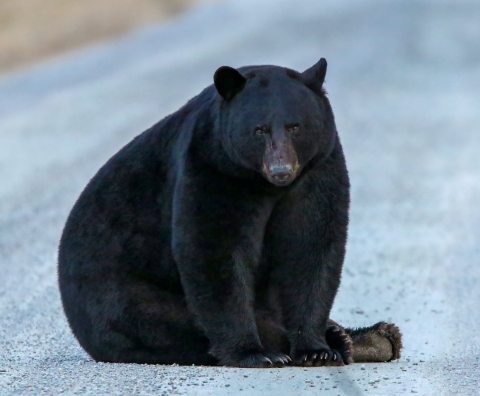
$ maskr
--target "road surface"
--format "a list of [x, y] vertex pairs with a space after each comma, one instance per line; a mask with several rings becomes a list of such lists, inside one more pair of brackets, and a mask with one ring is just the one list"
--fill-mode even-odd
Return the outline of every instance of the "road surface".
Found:
[[[107, 395], [159, 394], [218, 395], [405, 395], [478, 394], [480, 338], [478, 331], [480, 323], [480, 49], [480, 5], [477, 1], [407, 0], [378, 1], [316, 0], [233, 0], [197, 7], [179, 18], [6, 77], [0, 83], [0, 395], [78, 394]], [[329, 61], [326, 84], [336, 117], [352, 181], [351, 223], [344, 275], [331, 317], [347, 326], [363, 326], [385, 319], [399, 325], [403, 333], [405, 349], [399, 362], [358, 365], [339, 368], [290, 368], [257, 370], [214, 367], [156, 366], [94, 363], [72, 336], [61, 308], [56, 275], [56, 251], [63, 224], [75, 200], [92, 175], [114, 153], [144, 129], [177, 108], [211, 82], [214, 70], [220, 65], [277, 64], [303, 71], [323, 56]]]

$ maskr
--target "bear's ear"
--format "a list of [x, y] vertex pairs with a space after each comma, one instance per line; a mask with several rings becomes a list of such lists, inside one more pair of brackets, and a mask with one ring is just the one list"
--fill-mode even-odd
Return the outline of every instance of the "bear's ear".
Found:
[[246, 81], [246, 79], [234, 68], [226, 66], [222, 66], [215, 71], [214, 78], [214, 82], [217, 92], [226, 100], [230, 100], [244, 88]]
[[303, 80], [307, 86], [312, 87], [316, 87], [321, 88], [323, 84], [325, 78], [327, 67], [327, 62], [325, 58], [321, 58], [315, 65], [306, 70], [301, 74]]

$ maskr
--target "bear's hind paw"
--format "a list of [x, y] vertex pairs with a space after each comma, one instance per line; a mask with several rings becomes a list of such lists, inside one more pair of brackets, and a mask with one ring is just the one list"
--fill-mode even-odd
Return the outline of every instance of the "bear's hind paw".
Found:
[[353, 360], [356, 362], [385, 362], [395, 360], [399, 358], [402, 347], [402, 336], [397, 326], [391, 323], [380, 322], [372, 326], [355, 329], [346, 329], [353, 342], [352, 353]]
[[334, 325], [328, 327], [326, 331], [326, 340], [329, 346], [333, 349], [339, 352], [342, 358], [343, 362], [347, 365], [354, 362], [351, 356], [352, 342], [350, 336], [346, 333], [344, 329], [338, 326]]
[[378, 326], [377, 331], [383, 336], [389, 340], [392, 345], [392, 356], [390, 360], [395, 360], [400, 358], [400, 352], [403, 346], [402, 343], [402, 336], [400, 331], [398, 327], [394, 324], [390, 323], [381, 322], [376, 326]]

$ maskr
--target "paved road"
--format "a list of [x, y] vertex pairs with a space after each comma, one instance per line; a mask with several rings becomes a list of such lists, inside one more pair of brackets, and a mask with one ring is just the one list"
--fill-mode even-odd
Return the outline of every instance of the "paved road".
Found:
[[[166, 25], [154, 26], [109, 43], [64, 57], [32, 70], [7, 76], [0, 85], [0, 394], [115, 394], [270, 395], [377, 395], [417, 393], [423, 395], [478, 394], [480, 338], [478, 334], [480, 293], [480, 49], [480, 4], [476, 1], [432, 1], [270, 0], [266, 1], [234, 0], [200, 7]], [[78, 194], [97, 169], [124, 144], [155, 121], [174, 110], [209, 83], [218, 65], [277, 64], [303, 70], [323, 56], [330, 62], [326, 85], [334, 108], [353, 183], [350, 237], [344, 275], [332, 317], [346, 325], [361, 326], [385, 319], [396, 323], [403, 329], [405, 348], [402, 359], [395, 363], [356, 365], [343, 368], [287, 368], [270, 370], [106, 364], [94, 363], [80, 348], [70, 332], [62, 311], [56, 281], [56, 249], [63, 223]]]

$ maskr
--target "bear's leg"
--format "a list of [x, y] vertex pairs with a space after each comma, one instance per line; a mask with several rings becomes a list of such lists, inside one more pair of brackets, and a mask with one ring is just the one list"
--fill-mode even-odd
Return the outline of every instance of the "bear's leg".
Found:
[[348, 194], [340, 190], [346, 186], [337, 186], [341, 181], [323, 174], [312, 170], [306, 175], [301, 184], [276, 206], [265, 234], [266, 249], [272, 270], [271, 277], [279, 296], [279, 303], [282, 308], [283, 320], [290, 342], [290, 355], [296, 365], [309, 366], [338, 366], [342, 358], [340, 352], [330, 347], [326, 339], [327, 322], [339, 284], [345, 251], [348, 217]]
[[203, 329], [210, 342], [210, 353], [218, 359], [220, 365], [239, 367], [270, 367], [272, 362], [261, 342], [255, 320], [254, 303], [255, 271], [262, 253], [264, 228], [274, 204], [273, 200], [265, 198], [263, 193], [252, 196], [252, 190], [249, 186], [226, 177], [212, 168], [200, 166], [197, 160], [185, 165], [183, 177], [179, 178], [175, 189], [172, 238], [172, 249], [188, 304], [199, 326]]
[[[384, 362], [399, 359], [402, 346], [402, 336], [397, 326], [390, 323], [380, 322], [372, 326], [354, 329], [343, 328], [332, 320], [330, 318], [329, 323], [330, 328], [338, 328], [344, 330], [345, 335], [348, 335], [351, 348], [350, 354], [352, 362]], [[327, 335], [327, 339], [328, 343], [341, 341], [335, 337], [329, 340]]]
[[[102, 315], [105, 319], [101, 326], [97, 326], [92, 338], [95, 342], [86, 349], [96, 361], [124, 363], [163, 364], [198, 365], [216, 365], [218, 360], [208, 354], [209, 341], [194, 324], [193, 319], [186, 306], [183, 296], [167, 292], [155, 290], [145, 285], [137, 285], [135, 292], [129, 294], [128, 302], [122, 301], [118, 306], [125, 307], [121, 310], [117, 310], [115, 316], [106, 309]], [[108, 296], [104, 296], [105, 301], [109, 301]]]

